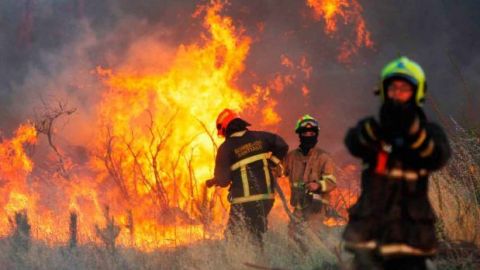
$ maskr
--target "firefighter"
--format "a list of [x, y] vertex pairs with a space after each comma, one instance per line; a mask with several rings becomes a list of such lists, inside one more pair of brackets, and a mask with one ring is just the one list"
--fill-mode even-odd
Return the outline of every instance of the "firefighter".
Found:
[[242, 231], [246, 231], [256, 245], [262, 246], [262, 238], [267, 229], [267, 217], [274, 204], [274, 178], [272, 172], [284, 157], [288, 150], [288, 146], [281, 137], [273, 133], [258, 131], [250, 131], [247, 127], [251, 125], [239, 117], [236, 113], [229, 109], [225, 109], [219, 115], [216, 122], [219, 136], [225, 137], [225, 141], [219, 146], [216, 158], [214, 173], [214, 178], [207, 181], [207, 187], [217, 186], [222, 187], [230, 186], [229, 191], [229, 198], [231, 205], [227, 227], [225, 233], [226, 238], [240, 239]]
[[318, 233], [323, 224], [329, 202], [329, 192], [333, 190], [336, 186], [336, 179], [334, 175], [335, 166], [330, 156], [323, 150], [317, 146], [319, 127], [317, 120], [309, 115], [305, 115], [296, 122], [295, 131], [299, 137], [300, 143], [299, 147], [289, 152], [286, 157], [284, 163], [285, 174], [289, 179], [291, 194], [290, 204], [294, 208], [293, 215], [295, 218], [290, 221], [289, 228], [289, 234], [300, 246], [303, 251], [308, 251], [308, 236], [304, 233], [307, 229], [316, 234]]
[[426, 259], [436, 254], [437, 243], [435, 235], [435, 216], [427, 195], [429, 174], [445, 165], [450, 155], [450, 148], [445, 134], [439, 126], [427, 120], [426, 116], [422, 108], [425, 100], [426, 82], [424, 72], [418, 64], [404, 56], [386, 65], [382, 71], [378, 94], [382, 102], [379, 114], [379, 121], [372, 117], [365, 118], [347, 132], [345, 139], [345, 143], [351, 154], [363, 161], [363, 169], [361, 177], [361, 194], [356, 204], [349, 209], [349, 222], [343, 234], [346, 249], [355, 253], [355, 264], [357, 269], [426, 269]]

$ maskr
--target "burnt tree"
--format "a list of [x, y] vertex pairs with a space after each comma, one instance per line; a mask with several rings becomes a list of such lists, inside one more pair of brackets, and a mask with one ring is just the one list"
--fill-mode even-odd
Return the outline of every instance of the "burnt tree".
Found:
[[54, 152], [57, 157], [56, 168], [62, 178], [69, 179], [70, 177], [68, 169], [66, 166], [66, 159], [63, 155], [60, 150], [54, 142], [54, 137], [55, 123], [62, 117], [71, 115], [76, 112], [76, 108], [70, 108], [67, 102], [57, 101], [55, 106], [48, 104], [45, 100], [41, 99], [42, 101], [43, 107], [35, 110], [36, 119], [35, 122], [35, 127], [38, 133], [43, 134], [47, 137], [48, 143], [50, 147]]

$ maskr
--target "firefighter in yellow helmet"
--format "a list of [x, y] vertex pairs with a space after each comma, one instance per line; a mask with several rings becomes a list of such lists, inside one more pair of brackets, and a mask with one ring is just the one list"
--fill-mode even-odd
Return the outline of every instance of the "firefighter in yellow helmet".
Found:
[[299, 137], [300, 143], [299, 147], [289, 152], [285, 158], [284, 165], [285, 175], [288, 176], [291, 192], [290, 204], [294, 208], [293, 215], [295, 218], [289, 223], [289, 234], [299, 245], [303, 251], [308, 251], [308, 244], [309, 240], [305, 230], [310, 230], [317, 235], [323, 226], [323, 223], [329, 203], [329, 193], [336, 187], [335, 168], [333, 161], [327, 152], [317, 146], [319, 127], [317, 120], [309, 115], [305, 115], [296, 122], [295, 131]]
[[355, 269], [426, 269], [426, 259], [436, 253], [437, 244], [435, 236], [435, 217], [427, 195], [428, 187], [428, 178], [431, 172], [442, 168], [450, 156], [450, 150], [447, 138], [441, 127], [427, 120], [426, 116], [422, 108], [425, 100], [426, 84], [424, 72], [418, 64], [404, 56], [387, 64], [381, 73], [380, 88], [381, 105], [378, 122], [373, 116], [365, 118], [347, 132], [345, 140], [346, 145], [351, 154], [361, 159], [364, 165], [361, 177], [361, 193], [357, 203], [349, 209], [349, 222], [344, 232], [345, 247], [355, 254]]
[[243, 236], [242, 232], [246, 231], [249, 235], [254, 244], [262, 245], [262, 238], [267, 229], [267, 217], [273, 206], [274, 198], [274, 183], [275, 179], [272, 173], [275, 167], [286, 154], [289, 147], [281, 137], [273, 133], [258, 131], [252, 131], [247, 128], [250, 124], [243, 120], [232, 110], [226, 109], [217, 117], [217, 129], [219, 135], [225, 137], [225, 141], [219, 146], [217, 153], [213, 179], [207, 181], [207, 187], [217, 186], [224, 187], [229, 186], [229, 196], [231, 205], [227, 227], [225, 233], [226, 238], [237, 240]]

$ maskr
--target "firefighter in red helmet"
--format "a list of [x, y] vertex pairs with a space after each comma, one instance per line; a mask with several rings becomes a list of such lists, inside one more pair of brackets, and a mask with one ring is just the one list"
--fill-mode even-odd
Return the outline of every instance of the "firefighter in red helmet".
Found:
[[247, 231], [254, 244], [262, 245], [262, 237], [267, 229], [267, 217], [273, 206], [274, 198], [274, 183], [275, 179], [273, 173], [274, 168], [284, 157], [288, 150], [288, 144], [279, 136], [270, 132], [252, 131], [247, 128], [250, 124], [241, 118], [233, 110], [226, 109], [219, 114], [216, 123], [219, 136], [225, 137], [225, 141], [219, 146], [217, 153], [214, 172], [214, 178], [207, 181], [207, 187], [217, 186], [224, 187], [229, 186], [229, 197], [231, 205], [227, 227], [225, 233], [226, 239], [240, 237], [240, 232]]

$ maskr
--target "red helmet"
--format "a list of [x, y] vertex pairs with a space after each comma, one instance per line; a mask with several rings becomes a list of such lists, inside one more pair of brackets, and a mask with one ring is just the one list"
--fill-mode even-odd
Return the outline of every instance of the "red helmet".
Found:
[[240, 118], [238, 114], [233, 111], [229, 109], [224, 109], [218, 116], [216, 122], [216, 126], [218, 133], [219, 137], [220, 136], [226, 137], [226, 130], [229, 124], [230, 123], [235, 119]]

